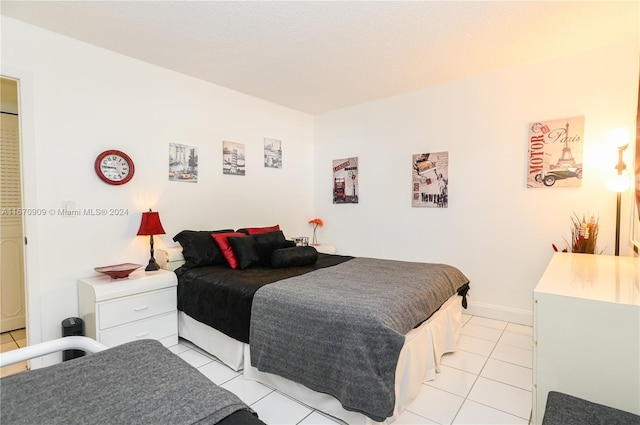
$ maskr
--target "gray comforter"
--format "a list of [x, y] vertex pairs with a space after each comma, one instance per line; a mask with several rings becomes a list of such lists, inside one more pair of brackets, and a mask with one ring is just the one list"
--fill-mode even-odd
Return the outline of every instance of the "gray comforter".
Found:
[[332, 395], [340, 401], [345, 409], [361, 412], [377, 421], [382, 421], [393, 414], [395, 402], [395, 373], [399, 354], [405, 339], [404, 335], [425, 320], [469, 280], [457, 269], [448, 265], [417, 263], [365, 258], [355, 258], [342, 264], [284, 280], [262, 287], [254, 296], [250, 329], [251, 365], [262, 371], [276, 374], [300, 383], [314, 390]]
[[154, 340], [141, 340], [112, 348], [107, 350], [48, 367], [1, 379], [1, 395], [0, 422], [4, 424], [63, 424], [67, 425], [76, 424], [172, 424], [214, 424], [236, 411], [250, 409], [233, 394], [213, 383], [191, 366]]

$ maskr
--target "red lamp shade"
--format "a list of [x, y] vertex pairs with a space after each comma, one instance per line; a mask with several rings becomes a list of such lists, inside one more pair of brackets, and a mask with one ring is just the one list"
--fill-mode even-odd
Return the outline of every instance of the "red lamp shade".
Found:
[[166, 234], [160, 221], [158, 212], [152, 212], [150, 208], [149, 212], [143, 212], [140, 226], [137, 235], [150, 235], [150, 258], [148, 266], [145, 269], [145, 271], [155, 271], [159, 269], [159, 266], [154, 257], [154, 246], [153, 235]]
[[140, 227], [138, 231], [137, 235], [151, 235], [164, 234], [166, 233], [160, 221], [159, 214], [158, 212], [152, 212], [150, 209], [149, 212], [143, 212]]

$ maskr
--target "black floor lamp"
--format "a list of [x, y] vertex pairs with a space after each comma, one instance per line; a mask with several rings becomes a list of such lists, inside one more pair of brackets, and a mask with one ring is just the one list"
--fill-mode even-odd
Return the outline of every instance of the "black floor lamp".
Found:
[[611, 144], [615, 145], [618, 151], [618, 160], [616, 166], [614, 167], [617, 171], [617, 174], [608, 181], [608, 188], [616, 193], [616, 222], [615, 245], [615, 256], [619, 256], [620, 242], [621, 201], [621, 197], [622, 193], [628, 190], [630, 186], [629, 178], [622, 172], [627, 168], [623, 158], [623, 152], [627, 149], [628, 145], [629, 134], [627, 128], [621, 128], [611, 132], [609, 135], [609, 139]]

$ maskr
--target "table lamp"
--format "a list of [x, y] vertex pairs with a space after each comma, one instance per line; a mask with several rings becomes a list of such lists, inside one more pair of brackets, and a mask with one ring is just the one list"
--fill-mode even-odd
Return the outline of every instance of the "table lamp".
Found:
[[150, 208], [148, 212], [143, 212], [140, 226], [137, 235], [142, 236], [150, 236], [150, 259], [145, 271], [154, 271], [160, 268], [154, 257], [154, 245], [153, 236], [166, 233], [161, 224], [158, 212], [152, 212]]

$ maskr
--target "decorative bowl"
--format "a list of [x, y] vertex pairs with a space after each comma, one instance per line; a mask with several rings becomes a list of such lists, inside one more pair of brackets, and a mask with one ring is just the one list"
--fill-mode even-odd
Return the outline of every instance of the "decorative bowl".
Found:
[[112, 265], [94, 268], [95, 271], [101, 273], [105, 274], [109, 276], [113, 279], [119, 279], [128, 277], [130, 273], [139, 268], [143, 266], [139, 264], [127, 263]]

